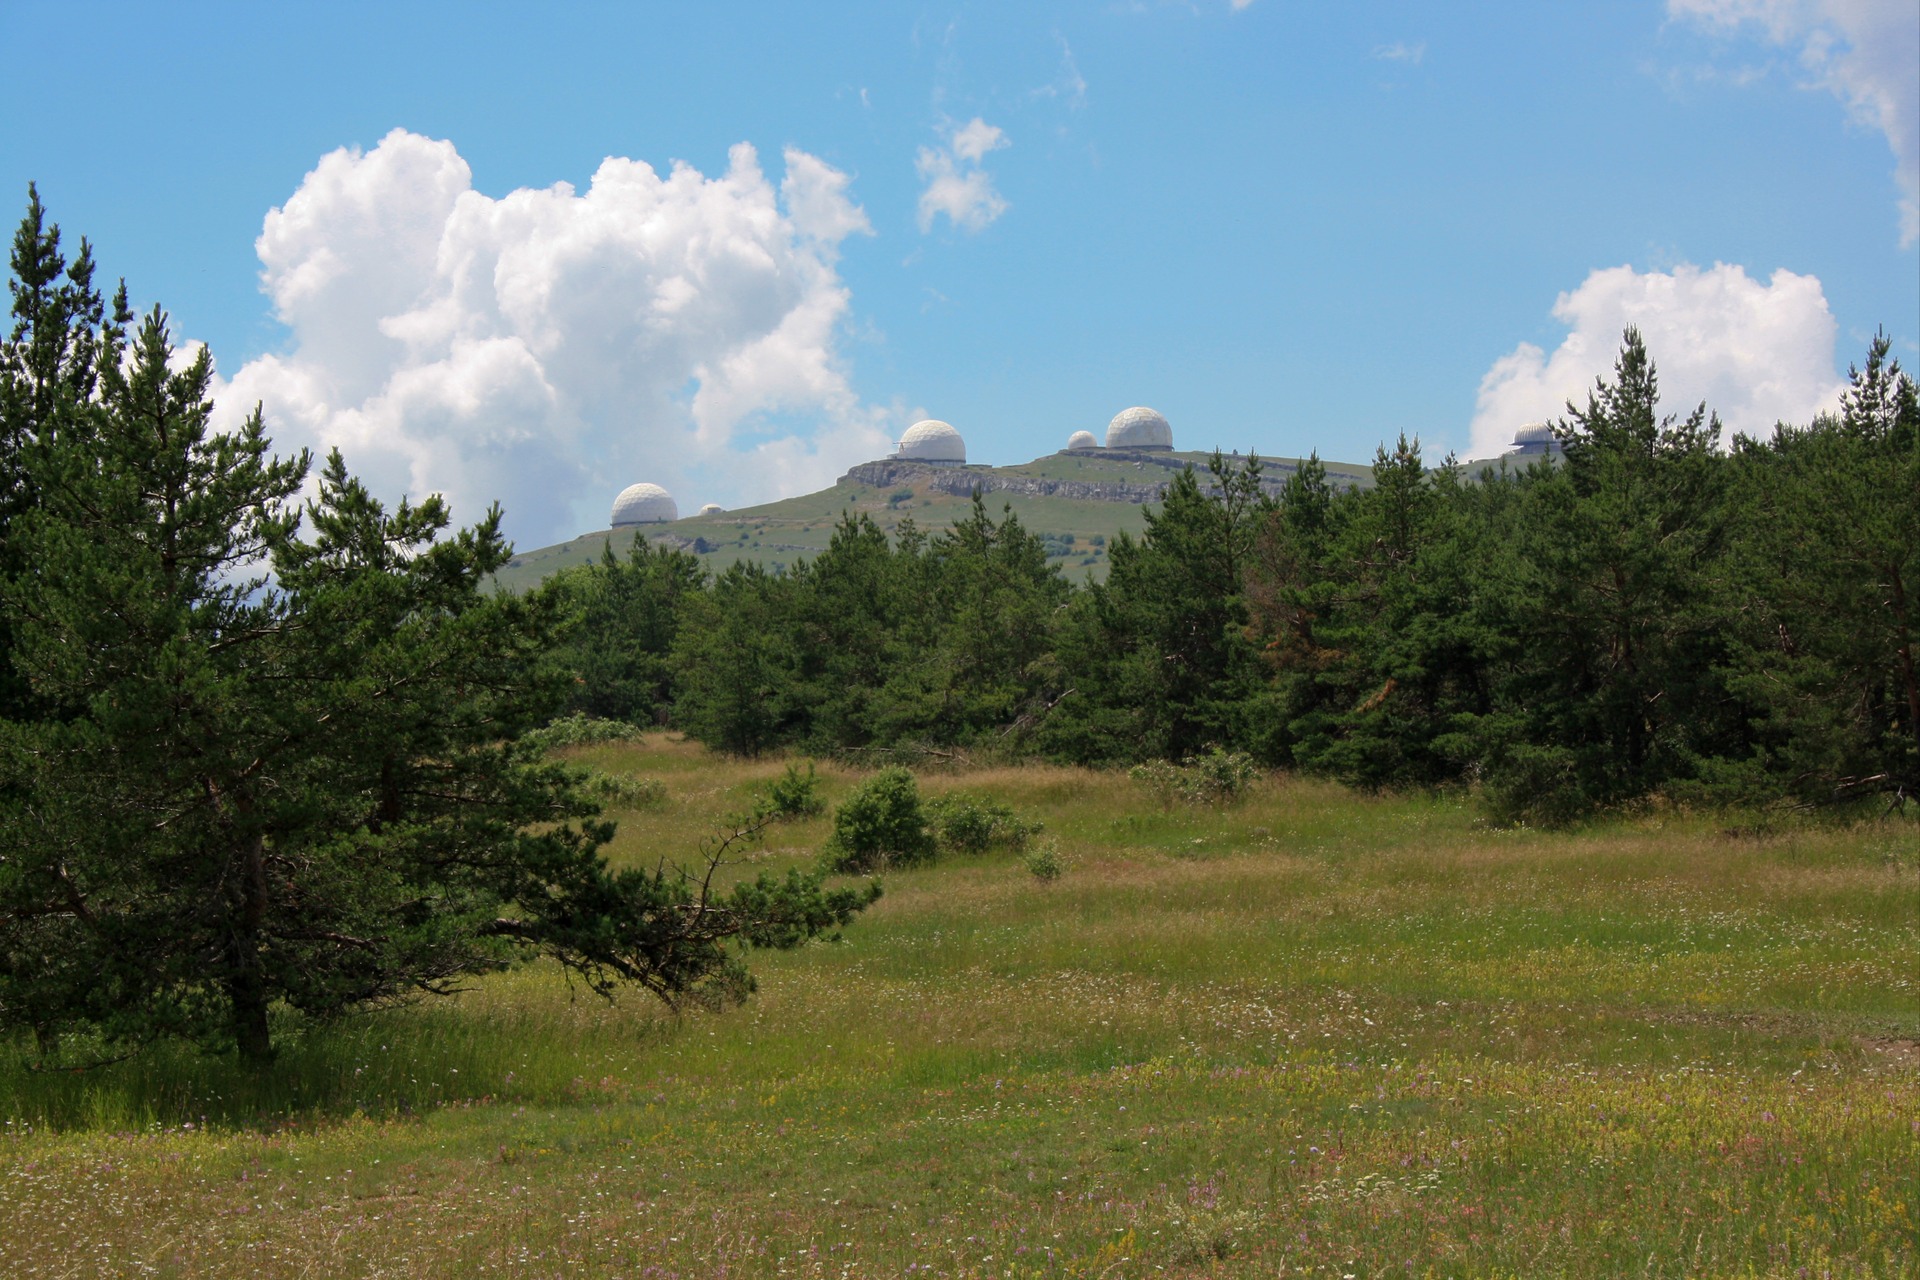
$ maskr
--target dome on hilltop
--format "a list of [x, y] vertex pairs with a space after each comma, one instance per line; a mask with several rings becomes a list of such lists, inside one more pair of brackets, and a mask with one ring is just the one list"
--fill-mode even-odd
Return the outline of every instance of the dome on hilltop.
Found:
[[964, 440], [951, 425], [943, 421], [929, 419], [916, 423], [907, 430], [899, 442], [895, 454], [896, 458], [937, 463], [964, 463], [966, 459]]
[[1549, 425], [1541, 423], [1523, 425], [1514, 435], [1513, 448], [1508, 452], [1526, 455], [1540, 455], [1560, 452], [1560, 444]]
[[1106, 447], [1113, 449], [1139, 450], [1152, 449], [1173, 449], [1172, 429], [1166, 418], [1153, 409], [1142, 406], [1136, 406], [1124, 410], [1112, 419], [1107, 429]]
[[613, 504], [610, 523], [615, 528], [632, 525], [670, 522], [678, 519], [677, 506], [668, 491], [658, 485], [643, 482], [631, 485], [622, 490]]
[[726, 510], [720, 504], [710, 502], [702, 506], [699, 510], [698, 514], [702, 516], [709, 516], [723, 513]]
[[1099, 447], [1096, 437], [1090, 431], [1080, 430], [1071, 434], [1066, 445], [1067, 450], [1093, 449]]

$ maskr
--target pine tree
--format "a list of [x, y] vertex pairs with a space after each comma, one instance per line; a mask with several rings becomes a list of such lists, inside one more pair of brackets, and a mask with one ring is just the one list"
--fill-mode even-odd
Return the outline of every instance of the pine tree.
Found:
[[671, 655], [684, 603], [701, 590], [707, 577], [698, 559], [686, 551], [650, 542], [636, 534], [625, 558], [615, 555], [610, 538], [598, 562], [565, 570], [543, 584], [542, 591], [560, 594], [577, 621], [553, 657], [575, 681], [567, 703], [572, 710], [593, 716], [644, 724], [664, 723], [676, 694]]
[[1824, 416], [1806, 427], [1784, 427], [1768, 442], [1741, 440], [1735, 452], [1739, 520], [1733, 609], [1738, 620], [1738, 651], [1731, 664], [1733, 684], [1755, 707], [1752, 755], [1728, 761], [1718, 774], [1742, 796], [1771, 796], [1783, 789], [1811, 802], [1887, 792], [1920, 793], [1920, 397], [1880, 334], [1871, 345], [1864, 368], [1854, 367], [1837, 416]]
[[[207, 353], [181, 367], [157, 308], [132, 339], [123, 368], [115, 325], [98, 331], [97, 388], [60, 383], [19, 456], [30, 500], [6, 528], [13, 569], [0, 582], [0, 609], [38, 714], [0, 720], [0, 1033], [31, 1030], [46, 1049], [73, 1037], [123, 1047], [178, 1035], [268, 1061], [277, 1009], [318, 1018], [431, 992], [537, 953], [554, 957], [603, 993], [633, 983], [669, 1001], [745, 992], [742, 947], [791, 945], [842, 924], [874, 896], [799, 874], [715, 889], [717, 865], [762, 823], [751, 817], [723, 836], [694, 869], [612, 870], [598, 853], [610, 833], [565, 767], [542, 760], [521, 736], [560, 707], [568, 682], [547, 657], [566, 619], [554, 596], [514, 598], [485, 587], [510, 554], [497, 511], [452, 537], [439, 499], [385, 509], [331, 455], [304, 513], [297, 501], [309, 459], [274, 457], [257, 409], [234, 433], [212, 431]], [[13, 346], [13, 368], [33, 368], [34, 352]]]
[[104, 361], [98, 404], [65, 407], [61, 429], [38, 440], [25, 469], [34, 504], [10, 526], [18, 566], [0, 591], [15, 638], [15, 665], [57, 717], [12, 724], [0, 744], [24, 800], [6, 813], [11, 918], [0, 983], [5, 1020], [31, 1026], [46, 1040], [75, 1025], [98, 1025], [117, 1037], [144, 1030], [202, 1033], [216, 1006], [232, 1013], [230, 1029], [244, 1053], [265, 1054], [267, 995], [260, 970], [260, 891], [265, 873], [267, 753], [282, 729], [279, 703], [262, 704], [246, 691], [258, 657], [290, 620], [281, 600], [264, 590], [259, 570], [297, 523], [289, 505], [307, 463], [272, 459], [257, 414], [235, 435], [209, 434], [206, 392], [213, 371], [206, 354], [176, 373], [164, 321], [156, 311], [133, 340], [129, 371]]
[[[90, 248], [84, 240], [71, 264], [60, 249], [60, 228], [48, 225], [36, 187], [28, 186], [28, 210], [15, 234], [10, 253], [11, 332], [0, 348], [0, 577], [22, 569], [12, 530], [16, 521], [34, 507], [35, 496], [27, 464], [33, 448], [70, 430], [80, 430], [93, 412], [99, 365], [113, 362], [127, 322], [124, 288], [115, 300], [114, 323], [108, 326], [101, 296], [93, 283], [94, 267]], [[0, 717], [25, 716], [32, 711], [24, 679], [12, 664], [13, 640], [8, 622], [0, 616]]]
[[998, 741], [1043, 699], [1054, 669], [1051, 662], [1053, 618], [1071, 590], [1057, 568], [1049, 563], [1043, 542], [1028, 532], [1009, 507], [995, 523], [976, 489], [968, 516], [929, 541], [920, 574], [924, 610], [901, 644], [895, 673], [887, 685], [886, 739], [954, 743], [986, 739]]
[[1564, 815], [1633, 798], [1698, 774], [1702, 761], [1738, 748], [1746, 733], [1746, 708], [1730, 695], [1722, 674], [1728, 637], [1722, 587], [1729, 522], [1725, 459], [1714, 450], [1721, 427], [1703, 404], [1684, 418], [1660, 415], [1657, 372], [1640, 334], [1626, 329], [1612, 380], [1599, 379], [1584, 409], [1570, 404], [1568, 419], [1556, 426], [1566, 461], [1528, 484], [1515, 559], [1494, 612], [1523, 652], [1500, 677], [1497, 713], [1481, 725], [1491, 793], [1508, 812]]
[[738, 562], [720, 574], [709, 591], [689, 597], [684, 603], [673, 652], [676, 694], [672, 719], [691, 736], [713, 749], [753, 757], [787, 737], [804, 735], [804, 706], [797, 708], [792, 609], [795, 586], [790, 579], [777, 579], [752, 562]]
[[1238, 747], [1263, 741], [1262, 725], [1271, 718], [1265, 676], [1246, 626], [1245, 577], [1253, 559], [1257, 530], [1270, 505], [1263, 496], [1257, 457], [1237, 466], [1216, 453], [1210, 464], [1211, 486], [1204, 488], [1190, 467], [1175, 476], [1158, 511], [1147, 511], [1145, 534], [1138, 540], [1123, 534], [1110, 543], [1111, 568], [1107, 583], [1095, 585], [1061, 625], [1061, 666], [1072, 673], [1077, 692], [1061, 704], [1042, 732], [1047, 749], [1076, 760], [1186, 758], [1211, 745]]

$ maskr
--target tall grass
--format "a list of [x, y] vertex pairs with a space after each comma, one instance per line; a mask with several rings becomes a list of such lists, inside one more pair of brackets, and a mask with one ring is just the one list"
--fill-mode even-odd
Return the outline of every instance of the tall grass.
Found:
[[[1913, 1275], [1920, 1265], [1920, 841], [1912, 821], [1750, 830], [1725, 816], [1661, 813], [1564, 834], [1491, 830], [1450, 797], [1373, 798], [1298, 779], [1261, 780], [1235, 808], [1166, 804], [1121, 775], [1038, 766], [922, 775], [927, 795], [980, 794], [1044, 823], [1068, 870], [1042, 886], [1009, 849], [888, 874], [886, 896], [837, 943], [753, 959], [762, 989], [742, 1010], [676, 1019], [636, 998], [607, 1007], [541, 964], [487, 979], [461, 998], [291, 1032], [270, 1075], [174, 1049], [87, 1076], [50, 1077], [0, 1065], [0, 1206], [10, 1266], [24, 1274], [789, 1275]], [[615, 860], [693, 854], [702, 834], [782, 770], [783, 762], [724, 762], [659, 736], [569, 751], [589, 767], [658, 779], [665, 798], [620, 817]], [[784, 825], [742, 874], [810, 860], [830, 827], [826, 818]], [[846, 795], [857, 775], [823, 765], [829, 799]]]

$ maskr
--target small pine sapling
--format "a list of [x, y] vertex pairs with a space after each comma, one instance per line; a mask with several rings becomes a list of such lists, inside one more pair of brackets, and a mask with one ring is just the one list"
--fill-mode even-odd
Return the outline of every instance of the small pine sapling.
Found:
[[862, 784], [834, 813], [834, 831], [823, 851], [826, 864], [833, 871], [856, 873], [872, 871], [889, 866], [909, 866], [934, 860], [938, 849], [921, 802], [913, 773], [901, 766], [885, 768]]

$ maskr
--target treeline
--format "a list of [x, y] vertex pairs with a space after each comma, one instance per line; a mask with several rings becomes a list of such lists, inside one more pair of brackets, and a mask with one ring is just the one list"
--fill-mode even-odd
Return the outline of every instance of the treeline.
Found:
[[892, 541], [865, 516], [844, 518], [823, 555], [779, 575], [742, 563], [709, 580], [693, 556], [644, 543], [552, 578], [539, 596], [576, 620], [553, 659], [571, 677], [577, 711], [677, 727], [717, 749], [748, 754], [783, 748], [846, 754], [955, 750], [1086, 763], [1181, 759], [1215, 745], [1368, 787], [1474, 786], [1500, 818], [1554, 822], [1657, 794], [1716, 803], [1829, 802], [1912, 794], [1920, 782], [1920, 685], [1915, 648], [1920, 586], [1920, 410], [1913, 382], [1876, 340], [1834, 415], [1721, 447], [1719, 422], [1703, 406], [1682, 417], [1662, 416], [1654, 362], [1631, 329], [1613, 372], [1555, 428], [1564, 456], [1521, 470], [1428, 466], [1415, 440], [1379, 450], [1371, 489], [1337, 492], [1311, 458], [1273, 499], [1260, 492], [1257, 459], [1178, 476], [1141, 536], [1114, 538], [1107, 581], [1078, 587], [1048, 563], [1044, 539], [980, 503], [953, 530], [930, 536], [907, 524]]

